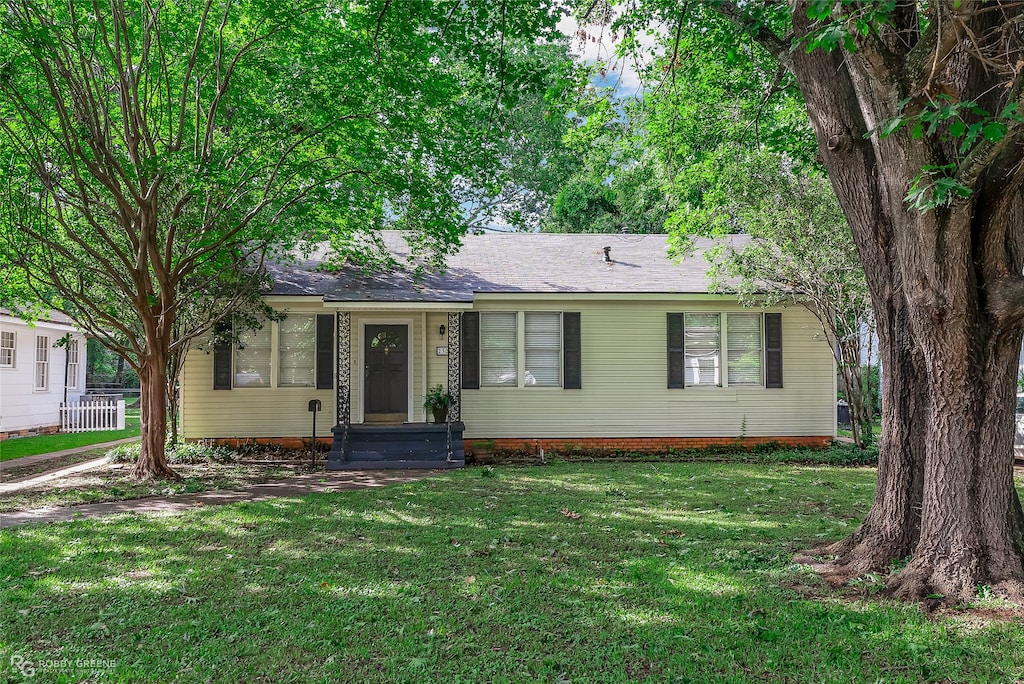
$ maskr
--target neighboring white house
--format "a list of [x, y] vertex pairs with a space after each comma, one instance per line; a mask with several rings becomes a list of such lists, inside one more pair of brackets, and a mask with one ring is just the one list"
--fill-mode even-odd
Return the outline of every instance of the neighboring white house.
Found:
[[[64, 401], [77, 402], [85, 391], [86, 365], [86, 340], [66, 316], [53, 311], [47, 318], [37, 320], [31, 325], [0, 308], [0, 439], [28, 434], [55, 432], [60, 428], [60, 404]], [[56, 343], [70, 333], [69, 345], [61, 346]]]

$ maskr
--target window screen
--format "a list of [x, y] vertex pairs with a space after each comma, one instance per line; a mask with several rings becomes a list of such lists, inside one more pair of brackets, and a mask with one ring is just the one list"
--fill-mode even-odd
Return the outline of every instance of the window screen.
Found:
[[266, 323], [260, 330], [247, 330], [239, 335], [239, 346], [236, 350], [234, 356], [235, 369], [234, 382], [235, 387], [270, 387], [271, 357], [271, 335], [270, 324]]
[[70, 339], [67, 351], [68, 358], [67, 377], [67, 387], [70, 389], [78, 389], [78, 381], [80, 364], [79, 349], [79, 341], [76, 339]]
[[684, 315], [685, 351], [685, 386], [721, 386], [721, 333], [720, 314], [688, 313]]
[[16, 336], [14, 331], [4, 331], [0, 333], [0, 367], [15, 367]]
[[481, 386], [517, 386], [517, 313], [480, 313], [480, 350]]
[[525, 312], [525, 361], [524, 384], [528, 386], [552, 386], [556, 387], [561, 385], [561, 363], [562, 339], [561, 314], [557, 312]]
[[279, 324], [279, 369], [278, 386], [313, 387], [315, 383], [314, 371], [316, 347], [315, 316], [309, 315], [290, 315]]
[[762, 318], [760, 313], [729, 313], [727, 317], [728, 385], [747, 386], [760, 386], [762, 382], [762, 341], [761, 324]]
[[44, 391], [48, 389], [49, 367], [49, 353], [50, 345], [48, 336], [36, 336], [34, 380], [34, 389]]

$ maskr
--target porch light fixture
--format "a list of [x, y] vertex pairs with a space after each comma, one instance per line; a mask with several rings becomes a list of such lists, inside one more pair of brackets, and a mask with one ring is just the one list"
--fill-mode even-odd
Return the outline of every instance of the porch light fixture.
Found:
[[446, 330], [446, 326], [442, 323], [439, 327], [439, 336], [444, 338]]

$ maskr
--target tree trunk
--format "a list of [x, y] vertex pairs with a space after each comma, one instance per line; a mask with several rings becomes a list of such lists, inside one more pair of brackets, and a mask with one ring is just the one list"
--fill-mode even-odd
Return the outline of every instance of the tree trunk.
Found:
[[[992, 301], [1002, 281], [1021, 275], [1020, 217], [1021, 191], [1008, 167], [992, 171], [971, 196], [923, 213], [908, 207], [903, 199], [914, 178], [943, 155], [942, 149], [900, 130], [884, 138], [871, 130], [898, 111], [894, 84], [873, 80], [857, 53], [794, 50], [793, 63], [825, 164], [858, 248], [876, 312], [882, 364], [883, 419], [876, 496], [863, 524], [850, 538], [811, 552], [829, 556], [817, 565], [831, 580], [840, 582], [868, 571], [885, 571], [894, 560], [913, 556], [907, 566], [889, 579], [889, 590], [897, 596], [916, 599], [939, 593], [949, 602], [972, 599], [978, 586], [988, 585], [1010, 598], [1024, 598], [1024, 517], [1012, 480], [1013, 397], [1021, 337], [1018, 320], [994, 315]], [[801, 2], [792, 13], [796, 34], [805, 35], [811, 27]]]
[[141, 407], [140, 405], [141, 452], [134, 473], [138, 479], [177, 479], [179, 475], [166, 463], [165, 446], [167, 427], [166, 361], [162, 355], [150, 353], [139, 370]]
[[178, 422], [179, 406], [177, 394], [172, 386], [167, 388], [168, 406], [168, 411], [170, 424], [169, 429], [169, 440], [172, 445], [177, 444], [179, 440], [179, 429]]
[[924, 472], [924, 437], [929, 416], [927, 383], [909, 339], [904, 307], [892, 306], [885, 310], [877, 310], [880, 356], [887, 371], [882, 377], [883, 408], [876, 493], [872, 506], [859, 529], [844, 540], [812, 549], [810, 555], [828, 557], [827, 562], [811, 562], [828, 580], [839, 583], [868, 572], [885, 572], [894, 561], [910, 555], [919, 537], [920, 513]]
[[1014, 399], [1021, 335], [994, 317], [986, 300], [996, 281], [982, 236], [993, 234], [1010, 235], [1009, 215], [995, 216], [985, 207], [955, 205], [949, 209], [911, 217], [916, 235], [905, 237], [898, 246], [901, 260], [914, 272], [921, 274], [909, 295], [911, 331], [922, 353], [929, 381], [933, 410], [927, 433], [920, 538], [909, 566], [889, 584], [895, 595], [911, 597], [938, 593], [950, 601], [971, 600], [980, 585], [992, 586], [1001, 596], [1024, 599], [1024, 529], [1021, 525], [1022, 514], [1013, 481]]

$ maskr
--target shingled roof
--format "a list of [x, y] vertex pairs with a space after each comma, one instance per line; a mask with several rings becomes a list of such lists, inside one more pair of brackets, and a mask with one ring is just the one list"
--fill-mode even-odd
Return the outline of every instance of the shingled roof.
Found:
[[[695, 252], [678, 263], [668, 257], [666, 235], [553, 234], [547, 233], [489, 233], [464, 237], [462, 249], [447, 259], [447, 268], [442, 272], [426, 273], [415, 281], [410, 270], [400, 269], [387, 273], [367, 274], [354, 267], [328, 272], [318, 270], [319, 262], [316, 256], [296, 264], [270, 266], [274, 284], [271, 294], [319, 296], [330, 302], [472, 302], [475, 293], [656, 293], [679, 294], [709, 292], [708, 265], [703, 252], [715, 242], [698, 238]], [[383, 236], [386, 244], [401, 263], [408, 257], [408, 248], [398, 232], [386, 231]], [[747, 240], [743, 235], [727, 238], [734, 243]], [[610, 247], [610, 261], [605, 262], [604, 247]]]

